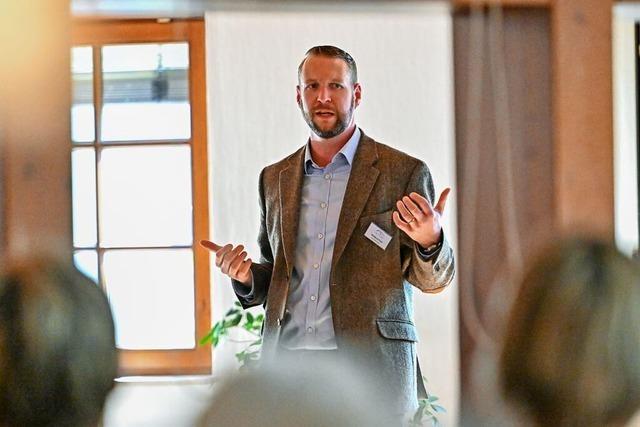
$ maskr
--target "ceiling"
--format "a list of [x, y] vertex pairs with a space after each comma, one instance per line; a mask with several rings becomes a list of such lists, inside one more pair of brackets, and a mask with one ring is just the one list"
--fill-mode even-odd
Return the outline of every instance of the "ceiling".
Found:
[[226, 10], [282, 10], [329, 11], [333, 10], [348, 11], [364, 11], [374, 3], [379, 7], [381, 3], [385, 3], [387, 7], [401, 9], [409, 4], [414, 6], [419, 5], [430, 7], [436, 4], [442, 5], [446, 1], [428, 0], [330, 0], [319, 1], [298, 0], [70, 0], [72, 15], [80, 17], [150, 18], [177, 18], [200, 17], [204, 15], [205, 11]]

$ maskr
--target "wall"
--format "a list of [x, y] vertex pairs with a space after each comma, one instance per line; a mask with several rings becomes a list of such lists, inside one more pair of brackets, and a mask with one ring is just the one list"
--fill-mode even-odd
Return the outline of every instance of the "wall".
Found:
[[[218, 243], [244, 243], [254, 260], [259, 256], [255, 242], [258, 228], [257, 179], [262, 167], [283, 157], [305, 143], [308, 131], [295, 102], [296, 69], [305, 51], [316, 44], [335, 44], [348, 50], [358, 62], [360, 80], [363, 87], [363, 101], [356, 114], [356, 121], [368, 135], [425, 160], [430, 166], [438, 192], [446, 186], [453, 186], [454, 190], [447, 207], [445, 229], [454, 246], [456, 242], [455, 158], [453, 128], [452, 60], [451, 20], [449, 10], [441, 5], [395, 5], [336, 10], [308, 6], [308, 9], [262, 11], [214, 11], [206, 14], [211, 190], [211, 237]], [[430, 391], [439, 396], [448, 412], [443, 419], [445, 425], [454, 425], [457, 418], [458, 394], [458, 351], [457, 290], [455, 285], [439, 295], [417, 295], [415, 299], [417, 323], [420, 335], [419, 353]], [[214, 271], [212, 278], [212, 311], [215, 322], [234, 300], [227, 280]], [[235, 368], [232, 345], [227, 345], [214, 353], [214, 375]]]

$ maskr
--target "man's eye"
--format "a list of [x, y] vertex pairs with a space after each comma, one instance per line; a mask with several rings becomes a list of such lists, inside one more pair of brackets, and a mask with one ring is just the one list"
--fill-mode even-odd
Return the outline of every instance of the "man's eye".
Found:
[[318, 85], [315, 83], [311, 83], [313, 84], [309, 84], [305, 87], [308, 89], [316, 89]]

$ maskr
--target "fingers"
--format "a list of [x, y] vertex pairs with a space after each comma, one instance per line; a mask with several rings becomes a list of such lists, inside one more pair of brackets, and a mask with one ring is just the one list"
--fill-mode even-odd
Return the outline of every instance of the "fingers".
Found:
[[406, 233], [410, 231], [411, 227], [409, 223], [403, 220], [400, 215], [396, 210], [392, 214], [392, 218], [394, 222], [398, 228]]
[[220, 266], [221, 270], [224, 274], [229, 274], [230, 267], [239, 257], [243, 261], [247, 254], [244, 250], [243, 245], [239, 245], [225, 253]]
[[236, 278], [242, 282], [247, 283], [247, 281], [249, 281], [251, 277], [250, 270], [252, 264], [252, 260], [250, 258], [242, 262], [236, 273]]
[[[404, 220], [409, 223], [413, 222], [412, 218], [418, 221], [422, 219], [425, 214], [430, 214], [430, 210], [423, 212], [421, 208], [408, 196], [404, 196], [401, 201], [404, 206], [409, 212], [409, 216], [403, 216]], [[398, 207], [400, 211], [400, 206], [398, 206]]]
[[215, 264], [220, 269], [222, 273], [227, 275], [233, 279], [246, 283], [251, 278], [250, 269], [252, 263], [251, 259], [244, 260], [248, 253], [244, 249], [243, 245], [234, 246], [230, 244], [224, 246], [220, 246], [211, 241], [205, 240], [201, 240], [200, 245], [215, 253], [216, 257]]
[[239, 278], [239, 273], [243, 267], [246, 262], [244, 258], [247, 256], [246, 251], [242, 251], [239, 255], [234, 258], [229, 264], [228, 275], [234, 278]]
[[222, 248], [222, 247], [209, 240], [200, 240], [200, 245], [209, 250], [215, 253]]
[[427, 214], [427, 215], [432, 213], [433, 209], [431, 204], [428, 199], [424, 197], [418, 193], [414, 192], [412, 192], [409, 196], [411, 200], [415, 202], [420, 208], [423, 213]]
[[444, 211], [447, 200], [451, 190], [451, 188], [445, 188], [441, 194], [437, 203], [434, 209], [440, 214], [442, 215]]
[[414, 217], [402, 201], [397, 201], [396, 204], [399, 214], [399, 218], [405, 223], [409, 224], [409, 223], [414, 221], [415, 219]]
[[217, 267], [221, 267], [224, 259], [227, 254], [234, 248], [231, 244], [227, 244], [216, 252], [216, 259], [215, 263]]

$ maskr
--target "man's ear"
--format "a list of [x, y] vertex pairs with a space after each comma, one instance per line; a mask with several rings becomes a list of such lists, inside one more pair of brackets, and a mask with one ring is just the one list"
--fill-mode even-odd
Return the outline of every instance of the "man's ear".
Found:
[[362, 89], [360, 84], [359, 83], [355, 83], [354, 86], [354, 99], [356, 108], [359, 105], [361, 101], [361, 91]]
[[301, 97], [301, 92], [300, 87], [298, 84], [296, 87], [296, 101], [299, 106], [303, 105], [302, 104]]

